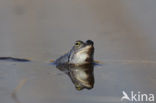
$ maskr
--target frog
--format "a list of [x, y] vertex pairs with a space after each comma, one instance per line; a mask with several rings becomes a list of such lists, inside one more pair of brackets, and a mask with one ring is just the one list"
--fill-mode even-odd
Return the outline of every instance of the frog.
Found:
[[53, 62], [56, 66], [61, 65], [68, 65], [66, 64], [72, 65], [79, 66], [81, 65], [94, 63], [94, 42], [91, 40], [86, 40], [86, 42], [80, 41], [82, 40], [76, 40], [74, 44], [70, 51], [65, 54], [57, 59]]

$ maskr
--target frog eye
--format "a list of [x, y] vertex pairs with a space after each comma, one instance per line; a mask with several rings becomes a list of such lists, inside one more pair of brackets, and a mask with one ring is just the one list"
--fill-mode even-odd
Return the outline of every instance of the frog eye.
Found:
[[80, 46], [82, 44], [80, 42], [76, 42], [75, 45], [76, 46]]

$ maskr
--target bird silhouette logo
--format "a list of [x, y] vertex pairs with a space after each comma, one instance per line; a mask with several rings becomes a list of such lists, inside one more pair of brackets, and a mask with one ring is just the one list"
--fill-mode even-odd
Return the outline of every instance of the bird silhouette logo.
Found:
[[132, 101], [131, 100], [125, 91], [122, 92], [123, 95], [121, 99], [121, 101], [126, 100]]

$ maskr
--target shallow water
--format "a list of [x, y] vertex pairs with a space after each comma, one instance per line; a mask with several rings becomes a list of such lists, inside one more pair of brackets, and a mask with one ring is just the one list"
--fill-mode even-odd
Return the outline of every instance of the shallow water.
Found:
[[[36, 62], [28, 63], [14, 63], [10, 62], [6, 63], [2, 62], [0, 64], [1, 69], [0, 70], [0, 88], [1, 86], [0, 93], [0, 99], [4, 103], [15, 102], [19, 101], [22, 103], [44, 103], [42, 102], [49, 103], [53, 102], [58, 103], [71, 103], [75, 102], [77, 103], [81, 102], [90, 103], [120, 103], [120, 99], [122, 95], [123, 90], [127, 92], [134, 91], [139, 91], [143, 93], [155, 93], [155, 64], [144, 64], [136, 63], [138, 64], [124, 63], [106, 63], [101, 66], [97, 66], [94, 68], [95, 84], [93, 89], [87, 90], [77, 91], [68, 76], [62, 72], [55, 68], [55, 66], [47, 63]], [[12, 96], [13, 92], [16, 97]], [[14, 93], [15, 88], [19, 88], [15, 91]], [[19, 85], [23, 85], [20, 88]]]
[[[139, 3], [144, 1], [140, 0], [140, 2], [125, 0], [113, 1], [115, 0], [98, 0], [98, 2], [93, 0], [86, 0], [82, 1], [76, 0], [68, 0], [64, 1], [60, 0], [49, 0], [45, 1], [31, 0], [12, 1], [6, 0], [1, 0], [0, 3], [0, 26], [0, 56], [10, 56], [31, 59], [33, 62], [23, 63], [0, 61], [0, 102], [5, 103], [74, 103], [122, 103], [120, 100], [122, 96], [122, 90], [129, 94], [131, 91], [145, 93], [151, 93], [156, 95], [156, 50], [155, 46], [156, 42], [155, 28], [156, 26], [154, 22], [155, 21], [155, 5], [151, 2], [146, 4], [145, 9], [151, 12], [144, 12], [144, 7]], [[101, 65], [95, 66], [94, 71], [95, 83], [93, 89], [89, 90], [86, 89], [81, 91], [76, 90], [69, 77], [54, 66], [49, 64], [50, 59], [54, 60], [65, 53], [70, 50], [75, 40], [87, 40], [89, 39], [93, 40], [95, 44], [95, 54], [94, 56], [96, 60], [100, 61]]]

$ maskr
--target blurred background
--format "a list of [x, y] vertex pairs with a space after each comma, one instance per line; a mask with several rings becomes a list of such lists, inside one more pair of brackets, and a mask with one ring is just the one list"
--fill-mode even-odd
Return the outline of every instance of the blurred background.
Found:
[[[22, 103], [73, 103], [73, 102], [78, 103], [82, 102], [85, 103], [121, 103], [120, 99], [122, 95], [122, 91], [140, 91], [143, 93], [151, 93], [156, 94], [156, 26], [156, 0], [0, 0], [0, 56], [10, 56], [26, 58], [30, 58], [38, 62], [26, 63], [22, 63], [0, 62], [0, 103], [17, 103], [10, 95], [14, 89], [23, 78], [27, 78], [27, 81], [23, 87], [18, 91], [17, 96]], [[95, 86], [92, 90], [76, 91], [69, 78], [53, 66], [46, 65], [46, 62], [51, 59], [55, 59], [71, 49], [71, 48], [75, 40], [87, 40], [89, 39], [93, 40], [95, 44], [95, 59], [104, 63], [103, 65], [94, 69], [95, 77]]]

